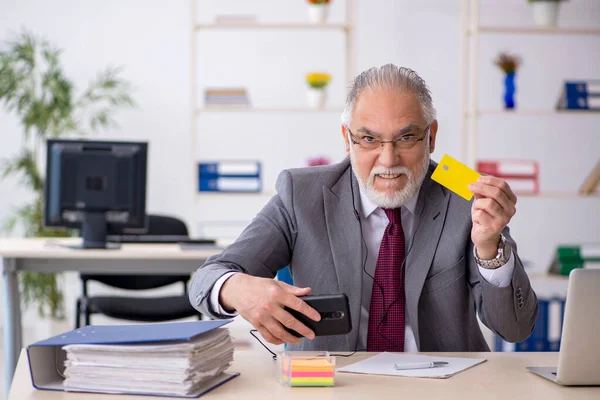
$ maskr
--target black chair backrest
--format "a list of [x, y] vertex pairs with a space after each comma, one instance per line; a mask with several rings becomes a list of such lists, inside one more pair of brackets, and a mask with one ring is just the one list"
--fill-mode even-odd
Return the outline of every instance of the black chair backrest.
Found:
[[185, 223], [179, 219], [172, 217], [156, 215], [149, 215], [148, 222], [148, 229], [146, 233], [148, 235], [174, 235], [189, 236], [187, 227]]
[[[179, 282], [186, 283], [190, 276], [189, 275], [115, 275], [93, 274], [81, 274], [80, 276], [85, 286], [88, 280], [92, 280], [97, 281], [116, 288], [132, 290], [141, 290], [157, 288]], [[167, 235], [188, 236], [188, 230], [186, 224], [182, 221], [173, 217], [158, 215], [148, 215], [148, 228], [144, 235]]]

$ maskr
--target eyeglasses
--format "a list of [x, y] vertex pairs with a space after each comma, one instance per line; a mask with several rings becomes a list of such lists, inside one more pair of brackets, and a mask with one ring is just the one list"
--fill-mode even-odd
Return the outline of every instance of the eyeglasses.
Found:
[[362, 150], [368, 151], [372, 151], [383, 147], [385, 143], [391, 143], [394, 149], [400, 149], [405, 150], [413, 148], [419, 141], [423, 141], [431, 125], [430, 124], [424, 129], [422, 135], [418, 132], [410, 132], [401, 136], [398, 138], [390, 140], [383, 140], [376, 138], [369, 134], [359, 135], [354, 135], [348, 126], [347, 128], [353, 144], [359, 145]]

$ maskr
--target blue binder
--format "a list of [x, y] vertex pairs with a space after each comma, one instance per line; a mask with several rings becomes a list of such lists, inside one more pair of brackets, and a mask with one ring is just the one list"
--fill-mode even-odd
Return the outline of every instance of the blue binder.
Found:
[[220, 192], [243, 193], [252, 193], [261, 192], [262, 188], [262, 183], [259, 177], [206, 177], [200, 176], [198, 190], [201, 192]]
[[260, 161], [254, 160], [245, 161], [240, 160], [236, 161], [226, 161], [204, 162], [200, 162], [198, 165], [198, 172], [200, 177], [260, 177], [262, 167]]
[[[89, 326], [74, 330], [31, 344], [27, 349], [27, 354], [32, 382], [34, 387], [41, 390], [47, 390], [64, 391], [62, 384], [66, 353], [61, 347], [71, 344], [115, 344], [158, 343], [174, 341], [188, 341], [231, 322], [231, 320], [216, 320], [214, 321], [199, 321], [175, 323], [141, 324], [137, 325]], [[221, 374], [208, 382], [205, 389], [196, 396], [185, 396], [189, 398], [197, 398], [236, 377], [240, 374], [227, 372]]]
[[[549, 323], [548, 336], [548, 351], [559, 351], [561, 342], [562, 332], [564, 320], [564, 314], [565, 310], [566, 300], [561, 298], [552, 298], [549, 302], [548, 325]], [[558, 310], [554, 309], [555, 313], [550, 312], [551, 307], [557, 307]], [[550, 327], [552, 327], [552, 336], [550, 331], [551, 331]]]
[[496, 351], [534, 352], [554, 351], [554, 348], [548, 338], [550, 317], [549, 312], [549, 300], [538, 299], [538, 312], [534, 328], [532, 333], [528, 338], [523, 341], [512, 344], [506, 342], [498, 336], [495, 337], [495, 347]]
[[600, 80], [590, 80], [586, 81], [565, 81], [563, 89], [556, 108], [562, 109], [579, 110], [593, 110], [600, 111]]

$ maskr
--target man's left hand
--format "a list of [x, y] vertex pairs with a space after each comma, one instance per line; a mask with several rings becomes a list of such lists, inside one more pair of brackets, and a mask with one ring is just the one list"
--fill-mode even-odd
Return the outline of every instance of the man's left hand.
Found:
[[507, 183], [502, 179], [492, 176], [481, 176], [476, 183], [469, 185], [469, 189], [474, 193], [475, 200], [472, 205], [472, 221], [473, 225], [471, 233], [471, 239], [476, 248], [478, 256], [482, 259], [492, 259], [496, 256], [501, 232], [515, 214], [517, 198]]

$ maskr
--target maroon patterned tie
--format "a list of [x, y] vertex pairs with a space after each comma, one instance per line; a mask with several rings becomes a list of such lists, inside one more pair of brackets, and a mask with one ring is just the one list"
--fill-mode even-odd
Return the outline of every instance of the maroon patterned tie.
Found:
[[376, 265], [370, 306], [367, 347], [367, 351], [374, 352], [390, 351], [395, 352], [404, 352], [405, 307], [404, 270], [402, 266], [405, 255], [405, 236], [402, 228], [400, 208], [384, 210], [390, 222], [384, 232]]

